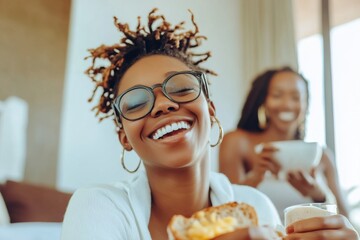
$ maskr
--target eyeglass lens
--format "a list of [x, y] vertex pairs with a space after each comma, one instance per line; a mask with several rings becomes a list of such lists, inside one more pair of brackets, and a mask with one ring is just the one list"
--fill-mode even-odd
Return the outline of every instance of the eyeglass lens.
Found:
[[[143, 117], [147, 115], [152, 109], [154, 105], [155, 99], [153, 88], [148, 87], [144, 86], [138, 86], [123, 94], [117, 107], [121, 112], [122, 116], [129, 120], [135, 120]], [[177, 73], [165, 80], [162, 86], [163, 94], [173, 102], [182, 103], [193, 101], [200, 95], [201, 88], [200, 81], [193, 73], [188, 72], [186, 73]]]

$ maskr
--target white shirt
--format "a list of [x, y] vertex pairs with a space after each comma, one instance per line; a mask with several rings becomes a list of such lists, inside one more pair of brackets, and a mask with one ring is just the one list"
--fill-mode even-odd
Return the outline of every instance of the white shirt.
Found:
[[280, 179], [276, 179], [273, 177], [267, 177], [258, 185], [257, 189], [263, 193], [271, 199], [274, 204], [282, 221], [283, 221], [284, 217], [284, 210], [288, 207], [294, 205], [300, 204], [309, 203], [313, 202], [310, 197], [305, 197], [298, 191], [293, 187], [292, 187], [288, 181]]
[[[152, 239], [148, 228], [151, 208], [151, 194], [146, 174], [144, 173], [135, 178], [133, 182], [129, 183], [124, 182], [111, 185], [86, 188], [77, 190], [71, 199], [65, 215], [62, 232], [62, 240], [137, 240], [141, 239], [146, 240]], [[258, 216], [260, 225], [269, 225], [275, 227], [281, 223], [276, 210], [270, 199], [257, 190], [247, 186], [232, 185], [224, 175], [218, 173], [212, 172], [210, 176], [210, 196], [213, 206], [221, 205], [228, 202], [235, 201], [248, 203], [256, 209]]]
[[[284, 210], [288, 207], [299, 204], [310, 203], [315, 202], [309, 197], [305, 197], [297, 190], [286, 180], [286, 176], [281, 176], [277, 179], [271, 174], [266, 174], [264, 180], [258, 185], [257, 189], [269, 197], [274, 204], [282, 221], [284, 220]], [[326, 195], [326, 202], [331, 203], [336, 203], [336, 199], [327, 184], [325, 176], [320, 172], [316, 174], [316, 178], [318, 185]]]

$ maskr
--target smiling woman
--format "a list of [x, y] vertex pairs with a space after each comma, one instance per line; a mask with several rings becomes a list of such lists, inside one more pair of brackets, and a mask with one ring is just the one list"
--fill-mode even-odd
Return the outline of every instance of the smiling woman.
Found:
[[[250, 203], [260, 212], [259, 223], [274, 226], [280, 222], [273, 206], [266, 197], [252, 189], [232, 186], [225, 177], [210, 171], [210, 131], [213, 124], [221, 128], [220, 123], [216, 118], [214, 105], [209, 97], [206, 73], [214, 74], [211, 70], [202, 68], [199, 64], [207, 60], [209, 52], [201, 54], [192, 52], [205, 37], [200, 35], [192, 14], [193, 30], [183, 30], [183, 23], [173, 26], [154, 10], [149, 15], [148, 29], [139, 24], [135, 31], [131, 31], [126, 24], [115, 22], [116, 26], [124, 35], [121, 43], [113, 46], [102, 46], [91, 50], [93, 65], [86, 71], [96, 84], [95, 91], [99, 89], [103, 91], [100, 100], [95, 109], [100, 118], [112, 118], [117, 125], [118, 138], [126, 151], [134, 150], [141, 159], [146, 171], [139, 174], [132, 183], [123, 183], [112, 186], [78, 190], [72, 199], [65, 217], [63, 235], [63, 239], [167, 239], [166, 226], [174, 214], [182, 214], [188, 216], [201, 209], [233, 201], [241, 201]], [[109, 61], [108, 66], [96, 66], [96, 58], [103, 58]], [[124, 168], [130, 171], [123, 160]]]
[[[223, 175], [210, 171], [210, 132], [213, 125], [222, 128], [215, 114], [215, 107], [208, 94], [207, 81], [205, 75], [213, 72], [198, 65], [207, 60], [211, 53], [198, 54], [189, 50], [199, 46], [204, 37], [200, 36], [192, 14], [193, 30], [184, 31], [182, 23], [174, 26], [167, 22], [164, 16], [156, 14], [156, 9], [149, 13], [147, 28], [140, 23], [135, 31], [130, 31], [128, 25], [120, 23], [115, 19], [116, 26], [124, 36], [118, 45], [104, 46], [91, 50], [93, 64], [87, 72], [96, 84], [95, 92], [98, 88], [104, 91], [95, 109], [101, 118], [112, 118], [117, 125], [117, 133], [122, 146], [126, 151], [134, 150], [141, 159], [145, 169], [132, 182], [122, 182], [112, 185], [84, 188], [77, 190], [71, 199], [64, 219], [62, 240], [135, 239], [168, 239], [166, 229], [171, 218], [176, 214], [190, 216], [195, 212], [205, 208], [235, 201], [251, 204], [258, 213], [259, 226], [267, 224], [268, 228], [253, 226], [229, 233], [228, 237], [243, 239], [266, 239], [270, 231], [275, 234], [274, 227], [281, 222], [273, 205], [265, 195], [249, 187], [232, 185]], [[332, 231], [336, 229], [348, 239], [355, 239], [356, 235], [345, 218], [339, 216], [331, 221], [320, 219], [316, 221], [320, 226]], [[326, 230], [313, 226], [309, 230], [311, 235], [326, 234]], [[110, 61], [107, 66], [94, 66], [98, 57]], [[221, 142], [221, 133], [217, 142]], [[327, 222], [336, 223], [330, 226]]]
[[[256, 187], [271, 198], [281, 215], [286, 207], [297, 204], [308, 202], [337, 202], [341, 213], [348, 217], [348, 208], [340, 188], [334, 161], [330, 150], [326, 149], [322, 150], [320, 163], [310, 169], [301, 169], [301, 164], [294, 163], [295, 169], [285, 172], [285, 177], [281, 177], [281, 172], [284, 168], [276, 157], [276, 152], [282, 150], [277, 147], [274, 141], [304, 140], [305, 132], [305, 123], [309, 102], [308, 82], [298, 73], [290, 68], [286, 67], [278, 69], [270, 69], [260, 74], [254, 79], [252, 87], [247, 97], [237, 129], [226, 134], [220, 149], [219, 161], [220, 171], [227, 175], [233, 183], [243, 184]], [[264, 147], [256, 152], [256, 146], [261, 143]], [[286, 198], [278, 194], [278, 190], [286, 194]], [[298, 159], [304, 162], [312, 159], [304, 159]], [[302, 153], [302, 157], [308, 155]], [[287, 161], [291, 160], [289, 155]]]

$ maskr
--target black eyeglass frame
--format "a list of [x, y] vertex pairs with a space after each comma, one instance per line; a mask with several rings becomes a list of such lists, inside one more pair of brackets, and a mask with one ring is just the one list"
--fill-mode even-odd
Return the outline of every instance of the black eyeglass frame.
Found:
[[[122, 127], [121, 121], [120, 117], [124, 118], [129, 121], [135, 121], [141, 119], [145, 117], [153, 110], [155, 103], [156, 98], [154, 91], [155, 88], [161, 87], [163, 95], [171, 101], [179, 104], [186, 103], [194, 101], [201, 95], [201, 91], [204, 91], [205, 96], [207, 100], [209, 99], [208, 82], [205, 73], [198, 71], [179, 71], [170, 75], [161, 83], [152, 85], [151, 87], [143, 85], [137, 85], [132, 87], [128, 89], [120, 95], [115, 98], [112, 104], [112, 107], [115, 114], [116, 120], [119, 126]], [[144, 116], [134, 119], [130, 119], [124, 116], [118, 106], [123, 96], [134, 89], [144, 89], [152, 94], [153, 98], [152, 106], [148, 112]], [[182, 74], [190, 74], [196, 77], [199, 82], [200, 89], [199, 93], [196, 98], [192, 100], [181, 102], [176, 101], [169, 96], [166, 92], [165, 87], [167, 82], [172, 78], [177, 75], [181, 75]]]

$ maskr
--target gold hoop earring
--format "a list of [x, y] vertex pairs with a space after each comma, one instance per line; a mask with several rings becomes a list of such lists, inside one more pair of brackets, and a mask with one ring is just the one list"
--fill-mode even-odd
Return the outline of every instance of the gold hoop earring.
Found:
[[264, 105], [261, 105], [258, 109], [258, 118], [259, 128], [265, 130], [267, 126], [267, 122], [265, 109]]
[[214, 147], [218, 145], [222, 142], [223, 138], [223, 129], [221, 125], [219, 119], [218, 121], [217, 117], [213, 116], [214, 121], [211, 121], [217, 123], [219, 130], [219, 134], [217, 142], [214, 144], [212, 144], [210, 143], [211, 148], [212, 147]]
[[122, 153], [121, 160], [122, 166], [126, 171], [130, 173], [134, 173], [137, 172], [137, 171], [139, 168], [141, 164], [141, 160], [139, 160], [139, 162], [137, 166], [134, 170], [130, 170], [126, 167], [125, 162], [125, 156], [124, 158], [125, 152], [125, 148], [123, 148]]

